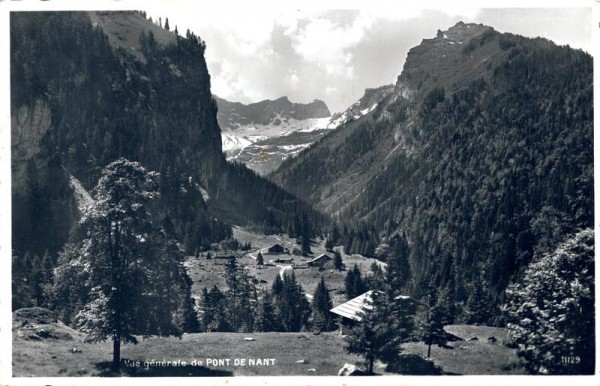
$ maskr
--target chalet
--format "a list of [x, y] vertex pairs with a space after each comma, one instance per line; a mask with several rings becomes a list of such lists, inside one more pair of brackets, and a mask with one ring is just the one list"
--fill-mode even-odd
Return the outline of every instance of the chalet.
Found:
[[289, 253], [288, 249], [279, 244], [275, 244], [267, 248], [262, 249], [261, 252], [263, 255], [272, 254], [270, 255]]
[[[373, 307], [371, 303], [372, 299], [372, 290], [371, 290], [331, 309], [330, 312], [336, 315], [340, 320], [340, 334], [343, 335], [345, 331], [346, 331], [362, 321], [362, 313], [368, 310], [372, 310]], [[408, 300], [412, 299], [408, 296], [400, 295], [396, 299]]]
[[322, 267], [324, 264], [332, 259], [329, 255], [325, 254], [322, 254], [317, 257], [307, 262], [308, 267], [309, 266], [317, 266]]

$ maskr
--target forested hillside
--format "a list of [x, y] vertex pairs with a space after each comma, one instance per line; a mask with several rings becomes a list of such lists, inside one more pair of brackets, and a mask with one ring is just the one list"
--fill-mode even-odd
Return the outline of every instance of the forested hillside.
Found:
[[30, 252], [42, 255], [47, 249], [52, 255], [63, 246], [79, 214], [69, 176], [75, 176], [88, 191], [97, 183], [101, 169], [120, 157], [139, 162], [149, 170], [159, 172], [160, 197], [150, 210], [156, 220], [171, 226], [189, 253], [232, 235], [229, 223], [250, 224], [267, 231], [287, 229], [298, 223], [319, 222], [319, 216], [293, 196], [241, 166], [228, 164], [221, 151], [220, 131], [216, 117], [216, 105], [210, 90], [210, 79], [204, 57], [205, 43], [189, 31], [183, 36], [158, 26], [136, 12], [85, 13], [81, 12], [20, 12], [11, 14], [11, 60], [13, 248], [18, 255]]
[[398, 235], [408, 241], [411, 280], [405, 284], [406, 290], [416, 294], [429, 285], [444, 289], [462, 309], [464, 319], [473, 322], [477, 313], [493, 319], [506, 287], [528, 264], [536, 253], [546, 252], [569, 235], [593, 224], [593, 139], [592, 58], [582, 51], [557, 46], [546, 40], [499, 33], [482, 25], [460, 23], [410, 50], [395, 90], [374, 112], [331, 133], [296, 158], [288, 160], [271, 176], [274, 181], [334, 216], [338, 224], [335, 231], [348, 252], [372, 254], [382, 259], [398, 258], [395, 253], [388, 253], [391, 236]]

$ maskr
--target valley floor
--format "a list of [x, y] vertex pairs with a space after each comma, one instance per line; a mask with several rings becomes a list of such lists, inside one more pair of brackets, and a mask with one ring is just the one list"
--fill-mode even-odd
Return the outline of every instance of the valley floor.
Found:
[[[270, 247], [275, 244], [279, 244], [291, 251], [295, 248], [299, 247], [293, 239], [284, 234], [274, 235], [266, 235], [258, 233], [239, 227], [233, 227], [233, 237], [243, 244], [250, 243], [252, 247], [250, 251], [238, 255], [238, 263], [246, 267], [249, 276], [256, 279], [258, 290], [270, 289], [274, 279], [285, 268], [291, 268], [289, 263], [276, 263], [277, 258], [292, 259], [295, 265], [294, 272], [297, 280], [302, 286], [306, 294], [313, 295], [320, 280], [324, 276], [334, 307], [346, 301], [344, 282], [348, 270], [356, 264], [363, 273], [369, 272], [371, 264], [376, 263], [382, 265], [386, 264], [375, 259], [356, 254], [350, 255], [344, 253], [341, 246], [334, 247], [341, 254], [345, 268], [342, 272], [333, 269], [333, 261], [328, 262], [324, 267], [307, 267], [306, 263], [313, 258], [325, 253], [333, 258], [333, 253], [325, 251], [325, 240], [316, 239], [311, 246], [312, 255], [307, 257], [297, 256], [286, 254], [264, 255], [265, 267], [257, 270], [256, 263], [256, 257], [259, 250]], [[227, 259], [214, 258], [221, 254], [225, 256], [232, 254], [227, 252], [219, 253], [212, 252], [213, 258], [207, 260], [205, 252], [197, 258], [189, 256], [186, 260], [185, 265], [193, 282], [192, 291], [192, 296], [199, 301], [203, 288], [211, 289], [216, 284], [222, 291], [227, 288], [225, 277], [225, 267]]]
[[[181, 337], [140, 339], [139, 345], [122, 345], [122, 358], [126, 364], [121, 372], [122, 376], [217, 376], [336, 375], [346, 362], [363, 368], [362, 358], [345, 352], [345, 338], [337, 331], [316, 335], [310, 332], [298, 333], [211, 333], [185, 334]], [[42, 309], [32, 309], [29, 314], [15, 316], [13, 331], [13, 372], [15, 377], [60, 376], [111, 376], [112, 342], [94, 344], [83, 343], [85, 335], [59, 322], [41, 319], [35, 314], [47, 312]], [[264, 235], [234, 227], [234, 237], [242, 244], [251, 243], [252, 250], [244, 252], [235, 251], [239, 263], [245, 267], [260, 289], [268, 289], [277, 275], [292, 270], [308, 296], [313, 294], [319, 281], [324, 277], [334, 305], [345, 302], [344, 281], [347, 271], [339, 272], [333, 269], [333, 262], [326, 263], [324, 267], [307, 267], [307, 261], [325, 252], [324, 240], [318, 240], [312, 245], [313, 255], [307, 257], [286, 255], [264, 255], [265, 269], [256, 268], [256, 256], [259, 250], [278, 243], [291, 251], [296, 246], [295, 240], [283, 235]], [[446, 348], [432, 347], [432, 360], [447, 374], [521, 374], [523, 370], [514, 350], [504, 346], [508, 334], [505, 329], [480, 326], [453, 325], [446, 327], [447, 331], [463, 340], [448, 343]], [[207, 260], [205, 252], [198, 257], [188, 257], [185, 264], [193, 282], [192, 295], [199, 300], [203, 288], [211, 288], [215, 285], [224, 290], [226, 286], [224, 274], [226, 259], [216, 256], [226, 257], [229, 251], [213, 252], [213, 258]], [[341, 252], [344, 264], [349, 270], [356, 263], [364, 274], [376, 260], [357, 255], [345, 255], [340, 247], [335, 248]], [[427, 356], [427, 345], [416, 342], [403, 345], [403, 352]], [[385, 365], [380, 363], [375, 366], [376, 374], [387, 374]], [[275, 262], [278, 258], [293, 259], [293, 263], [279, 263]]]
[[[236, 376], [315, 375], [336, 375], [345, 362], [362, 366], [360, 357], [348, 354], [344, 351], [345, 339], [336, 332], [315, 335], [310, 333], [216, 333], [184, 334], [181, 339], [153, 337], [143, 340], [137, 345], [126, 345], [122, 347], [122, 359], [130, 365], [125, 367], [120, 375], [127, 376]], [[43, 326], [53, 338], [34, 340], [27, 338], [29, 329], [14, 328], [13, 333], [13, 377], [59, 376], [63, 377], [92, 376], [112, 376], [110, 369], [112, 346], [110, 342], [94, 344], [83, 343], [83, 334], [59, 323]], [[446, 374], [522, 374], [523, 370], [519, 363], [514, 350], [507, 348], [501, 341], [507, 336], [504, 329], [479, 326], [447, 326], [448, 331], [464, 339], [477, 337], [478, 341], [459, 341], [450, 343], [451, 348], [432, 347], [432, 359]], [[404, 344], [404, 352], [426, 356], [427, 347], [421, 343]], [[386, 374], [384, 364], [379, 364], [374, 371], [379, 374]], [[493, 343], [487, 341], [492, 335], [499, 340]], [[65, 339], [68, 333], [73, 339]]]

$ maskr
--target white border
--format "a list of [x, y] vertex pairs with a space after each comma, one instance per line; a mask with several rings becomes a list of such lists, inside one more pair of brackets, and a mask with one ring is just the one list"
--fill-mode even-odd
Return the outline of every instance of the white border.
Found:
[[[308, 377], [294, 376], [272, 377], [196, 378], [102, 378], [96, 377], [68, 378], [54, 377], [24, 378], [12, 378], [12, 328], [10, 298], [11, 285], [10, 266], [11, 259], [10, 160], [10, 129], [9, 46], [9, 12], [21, 10], [116, 10], [143, 9], [160, 6], [165, 8], [178, 7], [204, 7], [223, 11], [256, 12], [262, 8], [319, 10], [326, 9], [372, 9], [376, 7], [393, 10], [399, 7], [399, 2], [383, 0], [294, 0], [286, 2], [271, 0], [244, 1], [240, 0], [216, 0], [209, 3], [186, 0], [110, 1], [53, 0], [49, 1], [16, 1], [0, 0], [0, 155], [0, 356], [0, 384], [21, 385], [92, 385], [121, 384], [150, 386], [168, 383], [214, 385], [331, 385], [335, 384], [354, 385], [374, 384], [381, 385], [428, 385], [432, 384], [457, 385], [500, 385], [504, 384], [559, 385], [565, 384], [594, 385], [600, 384], [600, 362], [596, 354], [596, 375], [560, 377], [551, 376], [465, 376], [417, 377], [413, 376], [341, 377]], [[450, 6], [447, 1], [421, 0], [401, 5], [402, 8], [446, 8], [451, 7], [472, 8], [522, 8], [593, 7], [592, 28], [593, 56], [600, 52], [597, 47], [600, 43], [600, 0], [548, 0], [541, 2], [532, 0], [480, 1], [470, 0], [455, 2]], [[596, 75], [600, 69], [600, 62], [594, 59], [594, 108], [598, 107], [599, 86]], [[598, 153], [599, 139], [594, 129], [594, 167], [597, 171], [599, 166]], [[600, 352], [599, 335], [600, 318], [596, 317], [596, 353]], [[597, 235], [600, 228], [600, 210], [595, 206], [595, 228]], [[600, 196], [599, 186], [595, 182], [595, 202]], [[595, 128], [600, 124], [600, 117], [595, 113]], [[596, 300], [598, 306], [598, 290], [596, 290]], [[596, 273], [599, 264], [596, 257]]]

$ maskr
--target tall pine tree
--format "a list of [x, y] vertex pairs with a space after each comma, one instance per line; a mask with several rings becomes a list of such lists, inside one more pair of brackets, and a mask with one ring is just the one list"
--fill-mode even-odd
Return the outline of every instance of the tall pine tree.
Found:
[[166, 235], [164, 231], [154, 225], [146, 206], [147, 202], [157, 196], [156, 174], [145, 170], [140, 164], [122, 158], [112, 163], [105, 168], [95, 190], [95, 200], [82, 219], [84, 238], [75, 249], [74, 260], [61, 262], [85, 270], [86, 287], [90, 290], [85, 303], [76, 316], [80, 328], [89, 334], [88, 340], [93, 341], [113, 340], [113, 369], [119, 369], [121, 342], [137, 343], [136, 335], [182, 335], [181, 315], [190, 310], [184, 310], [189, 291], [181, 291], [189, 285], [182, 265], [183, 255], [177, 243]]
[[351, 329], [347, 339], [347, 343], [345, 350], [349, 353], [363, 356], [367, 374], [373, 374], [373, 367], [375, 360], [381, 360], [385, 362], [389, 362], [398, 358], [401, 348], [402, 338], [395, 329], [388, 325], [389, 318], [387, 314], [385, 295], [376, 291], [372, 291], [367, 303], [360, 314], [361, 320], [356, 326]]
[[330, 311], [333, 306], [328, 289], [322, 276], [321, 279], [315, 291], [312, 302], [312, 326], [314, 331], [322, 332], [323, 331], [332, 331], [335, 327], [333, 317]]

